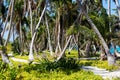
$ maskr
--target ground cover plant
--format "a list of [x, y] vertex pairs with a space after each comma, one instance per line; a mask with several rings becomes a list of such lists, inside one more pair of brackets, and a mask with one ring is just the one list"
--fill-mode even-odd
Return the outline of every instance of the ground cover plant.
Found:
[[94, 73], [90, 71], [86, 71], [82, 70], [78, 63], [79, 62], [77, 62], [71, 58], [72, 59], [63, 59], [59, 62], [58, 63], [54, 62], [46, 61], [46, 60], [44, 61], [40, 64], [32, 64], [30, 65], [25, 63], [13, 62], [14, 67], [9, 66], [5, 66], [1, 61], [2, 66], [1, 64], [0, 68], [1, 66], [0, 75], [0, 79], [3, 80], [7, 79], [8, 80], [22, 80], [20, 79], [25, 80], [49, 80], [47, 79], [52, 80], [74, 80], [72, 79], [77, 80], [89, 80], [87, 79], [92, 80], [102, 80], [102, 78], [100, 76], [94, 75]]

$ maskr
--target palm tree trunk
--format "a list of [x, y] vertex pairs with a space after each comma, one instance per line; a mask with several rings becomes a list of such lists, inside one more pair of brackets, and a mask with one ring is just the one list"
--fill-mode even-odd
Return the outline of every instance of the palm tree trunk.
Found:
[[78, 46], [78, 57], [79, 59], [81, 55], [80, 52], [80, 33], [78, 33], [77, 38], [78, 36], [77, 41], [78, 45], [77, 43]]
[[60, 40], [60, 15], [58, 11], [58, 20], [57, 21], [58, 25], [58, 29], [57, 40], [57, 44], [55, 52], [56, 56], [58, 53], [58, 48], [60, 53], [61, 53], [62, 49], [61, 51]]
[[86, 41], [89, 43], [86, 44], [85, 53], [85, 57], [89, 57], [90, 56], [90, 52], [91, 40]]
[[9, 40], [12, 27], [12, 22], [13, 14], [14, 4], [14, 0], [12, 0], [12, 6], [10, 19], [10, 25], [8, 35], [6, 40], [4, 44], [4, 46], [6, 46], [8, 41]]
[[111, 0], [108, 0], [108, 15], [110, 18], [111, 12]]
[[48, 43], [51, 56], [53, 53], [52, 47], [51, 43], [50, 34], [48, 23], [46, 15], [45, 14], [45, 19], [46, 25], [48, 36]]
[[[111, 14], [111, 0], [108, 0], [108, 15], [110, 18]], [[111, 28], [110, 23], [109, 21], [109, 30], [111, 33]]]
[[[32, 39], [30, 45], [29, 57], [29, 61], [32, 62], [34, 59], [33, 50], [33, 46], [35, 38], [37, 31], [35, 31], [32, 37]], [[46, 4], [39, 19], [39, 21], [37, 25], [36, 26], [35, 30], [37, 30], [38, 29], [41, 22], [41, 20], [43, 16], [46, 9]]]
[[87, 20], [95, 32], [98, 36], [101, 41], [102, 44], [105, 50], [106, 55], [107, 53], [108, 63], [110, 65], [114, 65], [115, 64], [115, 60], [114, 56], [110, 55], [108, 46], [107, 45], [104, 39], [98, 30], [95, 25], [89, 17], [87, 13], [84, 12], [84, 14], [87, 19]]
[[22, 34], [23, 36], [22, 31], [21, 20], [20, 23], [20, 28], [19, 26], [20, 30], [19, 28], [20, 32], [19, 37], [20, 35], [19, 39], [20, 37], [20, 51], [21, 49], [20, 54], [21, 56], [23, 52], [23, 38]]
[[120, 22], [120, 6], [118, 0], [115, 0], [115, 3], [117, 7], [119, 19]]
[[29, 5], [30, 15], [31, 22], [30, 26], [31, 30], [31, 37], [33, 34], [33, 26], [31, 25], [33, 25], [32, 21], [33, 23], [32, 18], [32, 11], [31, 6], [31, 2], [32, 1], [28, 0], [29, 1]]
[[72, 35], [70, 35], [68, 40], [65, 46], [59, 56], [56, 61], [57, 62], [62, 58], [68, 45], [72, 37]]
[[10, 14], [11, 6], [12, 2], [11, 0], [9, 7], [7, 16], [5, 21], [5, 25], [1, 34], [2, 39], [3, 38], [5, 30], [6, 30], [6, 26], [8, 21], [8, 18]]

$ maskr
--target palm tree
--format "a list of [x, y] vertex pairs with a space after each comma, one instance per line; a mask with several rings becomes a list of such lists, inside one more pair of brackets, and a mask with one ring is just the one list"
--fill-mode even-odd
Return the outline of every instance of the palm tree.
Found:
[[[78, 3], [80, 6], [81, 11], [85, 14], [84, 15], [91, 26], [94, 31], [98, 36], [101, 41], [101, 43], [103, 46], [107, 55], [108, 59], [108, 64], [110, 65], [112, 65], [116, 62], [114, 60], [116, 59], [114, 57], [113, 59], [109, 52], [109, 48], [108, 48], [107, 44], [99, 31], [95, 25], [89, 17], [87, 13], [84, 9], [85, 9], [85, 5], [86, 5], [84, 1], [83, 1], [82, 5], [81, 2], [78, 0]], [[112, 60], [109, 60], [109, 55], [113, 60], [111, 63], [110, 61]]]
[[[29, 61], [32, 62], [34, 60], [33, 49], [34, 42], [37, 31], [35, 32], [34, 33], [32, 37], [32, 39], [30, 45], [29, 57]], [[46, 9], [46, 3], [40, 17], [35, 29], [36, 31], [38, 29], [41, 22], [41, 20], [43, 16]]]
[[12, 24], [13, 15], [14, 5], [14, 0], [12, 2], [11, 14], [10, 19], [10, 25], [9, 29], [8, 36], [5, 43], [4, 42], [4, 46], [6, 46], [8, 41], [10, 37], [11, 31], [13, 25]]
[[[10, 36], [10, 32], [12, 27], [12, 23], [13, 11], [14, 4], [14, 0], [11, 0], [11, 10], [10, 23], [9, 33], [6, 41], [4, 45], [2, 39], [1, 35], [0, 34], [1, 46], [1, 50], [2, 50], [0, 54], [1, 54], [3, 62], [11, 65], [11, 63], [9, 59], [7, 54], [6, 53], [6, 48], [5, 48], [7, 43]], [[9, 13], [8, 12], [8, 14], [9, 14]], [[7, 17], [8, 19], [8, 16]]]

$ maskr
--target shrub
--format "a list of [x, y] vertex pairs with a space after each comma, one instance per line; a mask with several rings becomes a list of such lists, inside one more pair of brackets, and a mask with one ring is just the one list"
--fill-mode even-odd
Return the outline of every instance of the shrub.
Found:
[[46, 59], [47, 60], [42, 61], [42, 63], [40, 64], [30, 65], [30, 66], [25, 68], [25, 71], [29, 72], [31, 70], [37, 70], [39, 72], [44, 72], [58, 70], [64, 70], [69, 71], [71, 68], [71, 70], [75, 69], [79, 69], [78, 62], [72, 58], [63, 58], [58, 62], [52, 62]]

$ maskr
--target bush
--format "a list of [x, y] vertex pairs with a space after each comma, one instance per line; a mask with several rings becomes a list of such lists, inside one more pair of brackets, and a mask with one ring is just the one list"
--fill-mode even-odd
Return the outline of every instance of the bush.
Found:
[[70, 70], [79, 69], [78, 62], [72, 58], [63, 58], [58, 62], [52, 62], [48, 60], [41, 61], [43, 62], [41, 64], [31, 65], [29, 67], [25, 68], [25, 71], [29, 72], [31, 70], [37, 70], [39, 72], [44, 72], [58, 70], [62, 70], [66, 71], [64, 70], [69, 71], [70, 69], [72, 69]]

